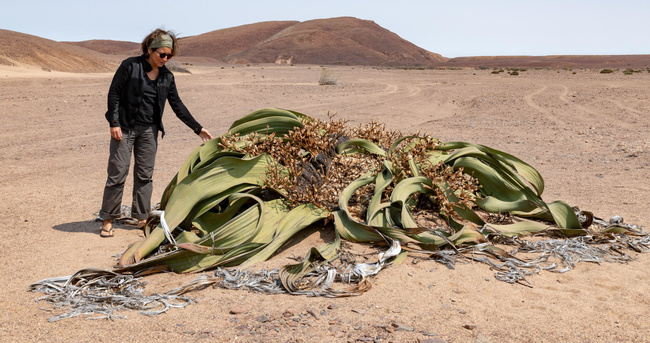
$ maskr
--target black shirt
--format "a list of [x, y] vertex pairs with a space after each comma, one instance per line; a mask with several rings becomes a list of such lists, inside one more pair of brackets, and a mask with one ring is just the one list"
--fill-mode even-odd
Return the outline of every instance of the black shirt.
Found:
[[157, 105], [157, 99], [156, 80], [152, 80], [146, 75], [143, 89], [143, 93], [142, 102], [138, 111], [136, 115], [136, 123], [138, 124], [151, 125], [156, 123], [155, 118], [156, 109]]

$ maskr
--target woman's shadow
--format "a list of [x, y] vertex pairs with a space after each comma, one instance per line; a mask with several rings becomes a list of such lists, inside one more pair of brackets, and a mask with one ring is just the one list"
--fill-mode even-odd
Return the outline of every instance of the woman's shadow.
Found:
[[[102, 221], [103, 221], [100, 217], [96, 216], [95, 218], [90, 220], [65, 223], [53, 226], [52, 228], [59, 231], [73, 233], [99, 233], [101, 229]], [[113, 221], [113, 227], [121, 229], [137, 229], [137, 220], [129, 217], [122, 217]]]

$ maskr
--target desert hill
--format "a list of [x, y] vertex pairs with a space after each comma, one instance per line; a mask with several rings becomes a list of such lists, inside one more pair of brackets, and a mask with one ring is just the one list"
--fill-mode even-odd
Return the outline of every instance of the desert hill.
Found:
[[82, 47], [53, 41], [35, 36], [7, 30], [0, 29], [0, 46], [4, 47], [0, 51], [0, 65], [19, 66], [37, 66], [47, 70], [52, 70], [68, 72], [106, 72], [115, 69], [115, 63], [111, 57], [96, 51]]
[[[271, 22], [264, 22], [240, 26], [213, 31], [199, 35], [181, 38], [179, 43], [180, 47], [180, 55], [184, 57], [190, 56], [197, 57], [211, 58], [218, 61], [225, 61], [229, 55], [238, 53], [252, 48], [268, 39], [283, 30], [299, 23], [296, 21], [275, 21]], [[274, 58], [268, 62], [270, 63], [276, 62]]]
[[140, 49], [140, 43], [130, 42], [125, 41], [103, 40], [87, 40], [89, 41], [73, 42], [62, 42], [69, 44], [89, 49], [106, 54], [113, 55], [130, 55], [137, 54]]
[[[371, 21], [348, 17], [339, 18], [321, 19], [299, 22], [271, 22], [240, 26], [234, 28], [214, 31], [210, 33], [185, 39], [182, 47], [184, 56], [206, 56], [204, 51], [211, 51], [211, 55], [220, 57], [226, 63], [273, 63], [281, 59], [300, 64], [327, 64], [393, 66], [436, 66], [448, 59], [420, 48]], [[251, 39], [243, 40], [239, 39], [238, 45], [234, 46], [233, 37], [251, 37]], [[225, 55], [217, 53], [222, 48], [218, 42], [230, 42], [223, 47]]]

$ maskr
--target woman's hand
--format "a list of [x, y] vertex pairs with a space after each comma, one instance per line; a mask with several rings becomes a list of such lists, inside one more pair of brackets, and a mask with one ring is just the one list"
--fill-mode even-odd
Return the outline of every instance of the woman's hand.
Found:
[[212, 136], [205, 128], [202, 128], [199, 134], [199, 135], [204, 143], [214, 138]]
[[111, 137], [119, 141], [120, 140], [122, 140], [122, 132], [120, 127], [111, 127], [110, 129]]

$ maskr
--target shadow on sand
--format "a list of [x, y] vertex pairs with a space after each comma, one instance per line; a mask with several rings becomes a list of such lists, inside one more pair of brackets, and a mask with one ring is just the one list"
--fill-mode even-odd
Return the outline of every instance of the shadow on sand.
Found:
[[[99, 234], [101, 228], [102, 222], [98, 220], [85, 220], [87, 221], [82, 221], [59, 224], [52, 227], [55, 230], [63, 232], [74, 233], [95, 233]], [[126, 223], [119, 221], [114, 221], [112, 226], [116, 229], [129, 230], [138, 230], [134, 224]]]

